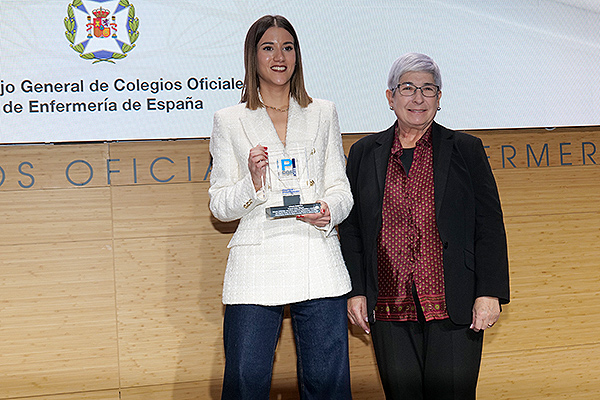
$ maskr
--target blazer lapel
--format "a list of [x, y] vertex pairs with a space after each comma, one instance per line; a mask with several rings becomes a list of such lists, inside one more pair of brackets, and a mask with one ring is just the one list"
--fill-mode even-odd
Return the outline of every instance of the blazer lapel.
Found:
[[264, 145], [267, 143], [272, 143], [274, 139], [273, 135], [277, 136], [275, 129], [265, 109], [263, 108], [259, 108], [255, 110], [251, 110], [245, 107], [242, 114], [239, 118], [243, 130], [252, 147], [254, 147], [260, 144]]
[[395, 123], [393, 126], [380, 134], [376, 141], [378, 146], [374, 149], [375, 167], [375, 172], [379, 190], [380, 198], [383, 198], [383, 193], [384, 189], [388, 163], [395, 132]]
[[444, 196], [449, 170], [450, 161], [453, 147], [453, 135], [452, 131], [446, 129], [434, 122], [432, 129], [433, 148], [434, 158], [434, 189], [436, 216], [439, 220], [439, 214], [441, 207], [442, 200]]
[[286, 146], [293, 143], [309, 145], [313, 143], [319, 130], [320, 116], [320, 107], [310, 107], [302, 108], [293, 97], [290, 97], [288, 113], [288, 119], [286, 137]]
[[[368, 226], [365, 227], [367, 231], [364, 237], [369, 237], [376, 238], [381, 228], [382, 218], [382, 210], [386, 176], [387, 172], [388, 163], [395, 132], [395, 123], [392, 127], [382, 132], [378, 133], [370, 155], [373, 159], [373, 164], [369, 164], [367, 159], [364, 167], [372, 171], [365, 175], [364, 181], [360, 182], [363, 186], [363, 190], [368, 191], [368, 196], [364, 197], [369, 199], [371, 208], [370, 214], [372, 217]], [[373, 265], [376, 271], [377, 266], [376, 257], [376, 252], [374, 258]]]

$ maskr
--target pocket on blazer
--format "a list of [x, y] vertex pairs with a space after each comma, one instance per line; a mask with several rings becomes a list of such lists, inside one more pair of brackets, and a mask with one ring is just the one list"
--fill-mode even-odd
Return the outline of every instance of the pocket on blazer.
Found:
[[240, 230], [238, 229], [234, 234], [227, 246], [228, 249], [234, 246], [247, 245], [258, 245], [262, 243], [263, 235], [261, 231], [256, 229], [247, 229]]
[[471, 252], [465, 249], [464, 252], [464, 259], [465, 267], [471, 271], [475, 272], [475, 255]]

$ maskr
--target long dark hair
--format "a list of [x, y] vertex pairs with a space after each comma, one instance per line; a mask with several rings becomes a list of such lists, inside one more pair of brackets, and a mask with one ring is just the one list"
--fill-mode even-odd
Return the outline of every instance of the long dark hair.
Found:
[[278, 15], [266, 15], [257, 20], [249, 29], [246, 36], [244, 50], [245, 78], [242, 92], [241, 101], [246, 103], [246, 107], [255, 110], [263, 107], [258, 95], [259, 81], [257, 61], [257, 47], [260, 40], [268, 29], [272, 27], [279, 27], [284, 29], [290, 33], [293, 38], [296, 57], [296, 65], [290, 81], [290, 95], [298, 102], [301, 107], [307, 107], [312, 101], [312, 99], [305, 90], [301, 57], [300, 47], [297, 35], [292, 25], [285, 17]]

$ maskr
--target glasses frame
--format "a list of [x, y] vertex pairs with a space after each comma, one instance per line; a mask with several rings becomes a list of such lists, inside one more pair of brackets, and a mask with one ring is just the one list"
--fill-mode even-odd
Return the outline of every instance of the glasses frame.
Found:
[[[409, 95], [404, 94], [400, 90], [400, 95], [404, 97], [410, 97], [414, 96], [417, 92], [417, 90], [420, 90], [423, 97], [430, 98], [434, 98], [438, 96], [440, 91], [440, 87], [438, 85], [432, 84], [426, 84], [420, 87], [413, 84], [409, 82], [402, 82], [404, 83], [399, 83], [393, 91], [397, 91], [402, 86], [410, 86], [414, 87], [414, 92]], [[424, 91], [423, 90], [424, 87], [435, 87], [436, 89], [436, 93], [432, 96], [426, 95]]]

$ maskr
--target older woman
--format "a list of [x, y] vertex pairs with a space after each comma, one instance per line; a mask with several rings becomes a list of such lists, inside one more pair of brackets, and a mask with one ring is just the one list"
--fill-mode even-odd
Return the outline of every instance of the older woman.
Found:
[[[226, 361], [222, 395], [223, 399], [268, 399], [274, 355], [284, 314], [284, 306], [289, 305], [296, 343], [298, 384], [302, 399], [351, 399], [345, 293], [350, 291], [350, 279], [342, 256], [335, 226], [349, 214], [353, 201], [345, 171], [345, 162], [336, 110], [333, 103], [309, 97], [304, 86], [300, 49], [296, 32], [288, 20], [281, 16], [263, 16], [251, 26], [246, 37], [244, 54], [246, 74], [241, 103], [219, 111], [215, 114], [210, 146], [213, 162], [210, 189], [210, 208], [215, 217], [224, 221], [241, 220], [228, 246], [230, 250], [224, 281], [223, 301], [226, 305], [223, 330]], [[268, 208], [301, 205], [319, 203], [319, 212], [314, 208], [298, 217], [266, 218]]]
[[352, 279], [353, 289], [349, 295], [347, 311], [350, 321], [372, 335], [377, 362], [386, 397], [390, 399], [475, 399], [476, 388], [482, 351], [483, 331], [494, 326], [500, 315], [500, 305], [509, 301], [509, 286], [506, 238], [498, 192], [481, 140], [467, 134], [450, 130], [433, 121], [440, 106], [442, 82], [439, 67], [431, 58], [423, 54], [409, 53], [398, 58], [391, 67], [386, 94], [389, 105], [397, 117], [396, 123], [385, 131], [365, 137], [352, 146], [347, 163], [347, 171], [355, 201], [349, 217], [340, 227], [342, 250]]

